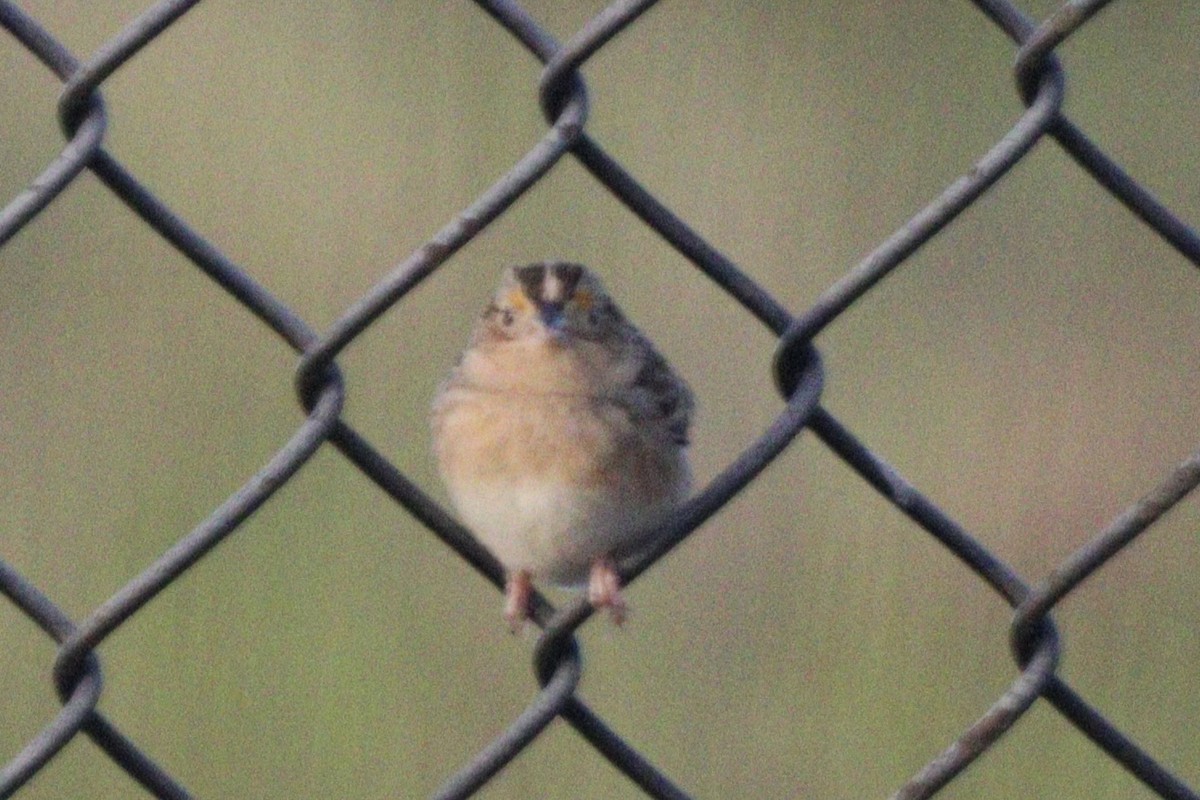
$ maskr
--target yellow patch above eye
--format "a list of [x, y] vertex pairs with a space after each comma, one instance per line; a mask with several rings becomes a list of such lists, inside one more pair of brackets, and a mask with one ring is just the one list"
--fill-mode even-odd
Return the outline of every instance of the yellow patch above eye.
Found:
[[508, 304], [514, 311], [521, 312], [527, 311], [532, 305], [522, 290], [512, 290], [507, 297]]
[[575, 292], [573, 299], [574, 304], [584, 311], [588, 310], [593, 306], [595, 299], [592, 293], [586, 290], [580, 290]]

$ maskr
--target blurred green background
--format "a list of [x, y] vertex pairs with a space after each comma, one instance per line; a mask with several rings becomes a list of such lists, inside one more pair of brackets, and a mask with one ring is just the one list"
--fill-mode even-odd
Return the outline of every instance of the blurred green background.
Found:
[[[1079, 171], [1053, 143], [1044, 142], [998, 186], [822, 335], [828, 409], [996, 553], [1036, 582], [1200, 443], [1200, 274]], [[1005, 642], [1010, 610], [944, 550], [871, 491], [812, 437], [805, 434], [745, 493], [630, 589], [633, 617], [622, 631], [599, 618], [582, 632], [587, 664], [580, 694], [627, 739], [696, 797], [885, 797], [972, 723], [1016, 676]], [[425, 797], [516, 716], [533, 695], [531, 638], [508, 635], [495, 591], [327, 447], [252, 520], [103, 644], [103, 712], [199, 797]], [[468, 2], [211, 2], [200, 5], [106, 83], [110, 151], [177, 212], [319, 330], [503, 173], [544, 131], [534, 92], [539, 66], [493, 21]], [[1014, 47], [966, 2], [663, 3], [587, 63], [593, 135], [645, 185], [791, 308], [801, 309], [981, 156], [1021, 114], [1010, 76]], [[0, 555], [80, 620], [208, 515], [284, 442], [302, 419], [290, 387], [295, 356], [86, 174], [0, 253]], [[346, 418], [434, 496], [444, 499], [427, 450], [426, 408], [503, 265], [556, 256], [590, 263], [692, 384], [701, 402], [693, 452], [700, 482], [713, 477], [781, 409], [770, 378], [773, 338], [568, 160], [352, 346], [342, 359], [349, 386]], [[1058, 607], [1066, 679], [1191, 786], [1200, 785], [1200, 636], [1200, 502], [1191, 498]], [[1184, 218], [1199, 221], [1200, 4], [1116, 3], [1063, 47], [1071, 118]], [[941, 797], [1139, 798], [1152, 795], [1042, 703]], [[9, 37], [0, 37], [0, 198], [11, 198], [59, 152], [55, 79]], [[488, 798], [628, 798], [640, 793], [559, 722], [480, 794]], [[0, 761], [8, 761], [59, 709], [48, 679], [54, 645], [8, 603], [0, 604]], [[81, 737], [17, 796], [24, 798], [124, 798], [140, 790]], [[145, 3], [27, 0], [21, 4], [82, 58], [118, 31]], [[529, 0], [527, 9], [564, 40], [601, 4]]]

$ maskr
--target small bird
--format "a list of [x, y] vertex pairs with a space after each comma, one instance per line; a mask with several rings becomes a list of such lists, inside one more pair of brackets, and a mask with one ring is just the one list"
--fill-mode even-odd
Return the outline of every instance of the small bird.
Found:
[[481, 314], [468, 347], [438, 391], [432, 410], [433, 446], [441, 475], [461, 519], [506, 569], [505, 618], [515, 633], [529, 617], [533, 579], [570, 587], [587, 584], [588, 598], [595, 608], [607, 608], [616, 624], [623, 622], [627, 608], [622, 595], [617, 565], [652, 544], [645, 536], [685, 499], [692, 483], [687, 451], [694, 401], [690, 389], [649, 341], [620, 311], [594, 274], [577, 263], [545, 262], [506, 269], [494, 297]]

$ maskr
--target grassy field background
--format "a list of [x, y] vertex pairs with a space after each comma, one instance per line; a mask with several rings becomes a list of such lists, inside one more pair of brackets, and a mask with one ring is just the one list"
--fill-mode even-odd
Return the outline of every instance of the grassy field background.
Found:
[[[1200, 444], [1200, 274], [1088, 178], [1051, 142], [1044, 142], [991, 192], [820, 336], [828, 409], [999, 556], [1035, 583]], [[1016, 674], [1006, 644], [1010, 610], [954, 559], [805, 434], [756, 483], [631, 588], [632, 618], [619, 632], [600, 619], [585, 628], [584, 699], [695, 797], [884, 797], [935, 756], [1001, 694]], [[199, 797], [424, 797], [516, 716], [534, 694], [530, 639], [507, 634], [496, 592], [328, 447], [241, 529], [103, 644], [103, 712]], [[200, 5], [105, 83], [110, 151], [177, 212], [319, 331], [502, 174], [545, 130], [536, 102], [537, 63], [472, 3], [211, 2]], [[967, 2], [664, 3], [586, 64], [593, 135], [659, 198], [797, 312], [977, 160], [1019, 117], [1011, 44]], [[302, 419], [291, 388], [295, 355], [86, 174], [0, 252], [0, 556], [80, 620], [199, 523], [280, 447]], [[699, 482], [708, 481], [778, 414], [770, 335], [568, 160], [344, 353], [348, 420], [419, 484], [443, 500], [428, 451], [426, 408], [504, 264], [565, 257], [590, 264], [691, 383], [700, 401], [694, 452]], [[1195, 732], [1200, 722], [1200, 503], [1193, 497], [1070, 597], [1055, 612], [1066, 646], [1061, 675], [1191, 786], [1200, 786]], [[1115, 3], [1062, 48], [1071, 118], [1185, 219], [1199, 221], [1200, 5]], [[1042, 703], [941, 797], [1150, 798], [1151, 794]], [[11, 39], [0, 36], [0, 197], [11, 198], [59, 152], [56, 80]], [[481, 793], [484, 798], [621, 798], [641, 796], [564, 725], [556, 725]], [[0, 603], [0, 758], [10, 759], [59, 709], [48, 677], [55, 647], [8, 603]], [[137, 797], [136, 785], [80, 737], [18, 796], [24, 799]], [[115, 34], [143, 3], [21, 2], [81, 58]], [[562, 40], [601, 6], [573, 1], [526, 4]]]

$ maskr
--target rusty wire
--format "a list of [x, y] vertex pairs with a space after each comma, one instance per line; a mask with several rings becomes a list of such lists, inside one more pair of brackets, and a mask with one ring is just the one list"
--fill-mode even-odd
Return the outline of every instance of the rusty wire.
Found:
[[[610, 5], [561, 45], [514, 1], [476, 0], [477, 5], [545, 65], [537, 91], [549, 129], [511, 169], [345, 312], [324, 334], [319, 334], [153, 195], [104, 148], [107, 117], [100, 89], [110, 75], [199, 1], [167, 0], [151, 7], [86, 61], [80, 61], [15, 4], [0, 0], [0, 25], [64, 82], [58, 116], [68, 142], [56, 158], [0, 211], [0, 247], [54, 200], [85, 170], [89, 170], [152, 228], [302, 355], [294, 382], [307, 417], [284, 447], [209, 517], [82, 620], [75, 622], [13, 567], [0, 560], [0, 592], [60, 645], [53, 672], [63, 710], [0, 769], [0, 799], [13, 796], [80, 732], [84, 734], [152, 795], [164, 798], [188, 798], [190, 793], [97, 710], [103, 684], [97, 648], [145, 604], [229, 535], [327, 441], [493, 584], [503, 586], [500, 566], [474, 538], [340, 417], [345, 393], [335, 359], [358, 335], [449, 259], [567, 155], [779, 338], [774, 376], [786, 405], [761, 436], [664, 525], [656, 547], [627, 569], [622, 578], [631, 582], [729, 501], [806, 428], [889, 501], [936, 539], [1016, 610], [1010, 636], [1020, 675], [982, 717], [893, 795], [898, 798], [930, 798], [994, 744], [1038, 699], [1044, 699], [1101, 749], [1163, 798], [1200, 798], [1075, 692], [1056, 672], [1061, 645], [1051, 614], [1056, 604], [1200, 484], [1200, 451], [1188, 459], [1036, 586], [1027, 582], [896, 472], [820, 404], [824, 368], [813, 340], [825, 327], [953, 220], [1046, 137], [1051, 138], [1100, 184], [1192, 263], [1200, 266], [1200, 237], [1092, 143], [1061, 111], [1066, 76], [1053, 51], [1108, 2], [1068, 2], [1039, 26], [1006, 0], [974, 0], [974, 5], [1018, 45], [1014, 75], [1027, 110], [979, 161], [801, 312], [795, 316], [643, 187], [587, 133], [588, 97], [579, 69], [593, 54], [655, 4], [654, 0], [623, 0]], [[544, 629], [533, 658], [541, 692], [513, 724], [437, 790], [436, 798], [470, 797], [557, 718], [565, 719], [599, 753], [653, 798], [685, 798], [689, 796], [574, 695], [582, 669], [574, 633], [592, 614], [584, 597], [556, 610], [539, 596], [533, 616]]]

